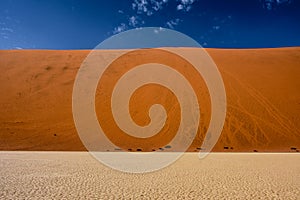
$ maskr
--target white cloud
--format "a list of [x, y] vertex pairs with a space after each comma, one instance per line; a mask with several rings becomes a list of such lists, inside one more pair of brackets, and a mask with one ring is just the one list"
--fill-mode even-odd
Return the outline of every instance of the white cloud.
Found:
[[220, 26], [213, 26], [214, 31], [215, 30], [219, 30], [220, 28]]
[[196, 1], [194, 0], [180, 0], [180, 2], [184, 5], [190, 5], [194, 3]]
[[113, 33], [116, 34], [124, 31], [128, 28], [127, 27], [125, 23], [121, 23], [118, 27], [114, 28]]
[[5, 27], [0, 29], [3, 31], [12, 32], [10, 33], [14, 32], [13, 29]]
[[268, 10], [273, 10], [275, 9], [282, 4], [289, 4], [294, 0], [261, 0], [263, 8], [267, 9]]
[[15, 49], [16, 49], [20, 50], [24, 48], [20, 47], [15, 47]]
[[182, 4], [180, 4], [177, 6], [177, 10], [182, 10], [184, 8]]
[[189, 10], [193, 7], [189, 5], [190, 6], [187, 6], [185, 10], [186, 12], [191, 11]]
[[174, 29], [174, 26], [170, 23], [172, 22], [167, 22], [166, 24], [168, 28]]
[[8, 39], [10, 34], [14, 32], [14, 30], [10, 28], [6, 27], [2, 27], [4, 28], [0, 28], [0, 35], [1, 35], [3, 39]]
[[165, 4], [169, 1], [167, 0], [163, 0], [159, 1], [155, 0], [151, 0], [152, 6], [152, 8], [156, 11], [163, 9], [164, 4]]
[[153, 15], [153, 11], [148, 10], [146, 13], [148, 17], [149, 16]]
[[146, 0], [134, 0], [134, 3], [132, 3], [132, 9], [137, 11], [137, 13], [146, 13], [148, 10], [148, 1]]
[[[163, 9], [167, 4], [169, 0], [132, 0], [132, 2], [131, 7], [134, 13], [135, 14], [127, 16], [127, 21], [123, 21], [119, 26], [115, 27], [113, 31], [112, 30], [113, 35], [129, 29], [130, 28], [135, 28], [139, 27], [144, 24], [146, 23], [143, 19], [147, 19], [144, 17], [149, 17], [155, 14]], [[178, 19], [174, 19], [176, 20], [172, 20], [165, 23], [165, 26], [175, 29], [173, 28], [178, 24], [180, 20]], [[125, 15], [124, 11], [122, 10], [118, 10], [118, 13], [121, 14]], [[111, 32], [107, 33], [111, 34]], [[185, 1], [187, 0], [182, 0]]]
[[186, 12], [190, 11], [192, 7], [192, 4], [196, 1], [198, 0], [178, 0], [179, 2], [179, 4], [177, 6], [177, 10], [182, 10]]
[[154, 29], [154, 33], [158, 34], [163, 31], [164, 31], [164, 28], [160, 27], [156, 29]]
[[171, 29], [174, 29], [176, 25], [177, 26], [180, 22], [181, 20], [177, 18], [178, 19], [171, 20], [167, 22], [166, 21], [166, 26]]
[[167, 0], [134, 0], [132, 4], [132, 9], [136, 11], [138, 15], [139, 14], [147, 14], [145, 15], [150, 16], [152, 15], [156, 12], [162, 9], [163, 9], [164, 5], [169, 1]]
[[139, 23], [139, 22], [136, 16], [131, 16], [129, 19], [129, 25], [133, 27], [136, 27]]

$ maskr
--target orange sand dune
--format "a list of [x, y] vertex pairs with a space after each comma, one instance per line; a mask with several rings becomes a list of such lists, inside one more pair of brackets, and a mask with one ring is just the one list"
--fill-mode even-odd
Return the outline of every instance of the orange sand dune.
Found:
[[[300, 48], [296, 48], [258, 49], [241, 50], [233, 49], [207, 49], [208, 52], [218, 66], [224, 81], [227, 98], [227, 114], [224, 129], [213, 151], [261, 151], [280, 152], [297, 151], [300, 146]], [[75, 76], [81, 64], [89, 52], [76, 50], [68, 51], [33, 50], [1, 50], [0, 55], [0, 89], [1, 93], [0, 102], [0, 150], [86, 150], [81, 142], [74, 125], [72, 113], [72, 92]], [[203, 135], [199, 133], [188, 151], [196, 151], [201, 145]], [[134, 149], [136, 145], [126, 143], [125, 147]], [[150, 150], [153, 146], [147, 146], [144, 150]], [[144, 94], [149, 99], [151, 94]], [[135, 117], [139, 121], [138, 113]], [[153, 149], [160, 147], [154, 145]], [[140, 119], [141, 124], [145, 123]]]

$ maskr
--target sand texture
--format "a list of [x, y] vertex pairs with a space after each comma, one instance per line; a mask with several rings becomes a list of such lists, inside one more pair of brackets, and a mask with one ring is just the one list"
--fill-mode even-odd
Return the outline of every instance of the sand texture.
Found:
[[271, 153], [212, 153], [204, 159], [199, 160], [196, 153], [187, 153], [172, 165], [156, 172], [141, 174], [129, 174], [116, 171], [102, 165], [85, 152], [2, 152], [0, 154], [0, 198], [7, 199], [100, 199], [286, 199], [299, 199], [300, 193], [300, 154], [288, 153], [281, 154]]
[[[227, 113], [224, 128], [220, 137], [213, 150], [229, 152], [251, 152], [255, 151], [262, 152], [297, 152], [300, 147], [300, 64], [300, 48], [259, 49], [238, 50], [234, 49], [208, 49], [207, 51], [216, 63], [224, 81], [227, 98]], [[72, 90], [76, 74], [81, 64], [90, 51], [86, 50], [80, 51], [32, 50], [0, 50], [0, 89], [1, 93], [0, 102], [0, 150], [45, 150], [84, 151], [85, 149], [76, 131], [72, 114]], [[139, 91], [134, 96], [145, 95], [138, 98], [140, 103], [133, 103], [133, 113], [140, 110], [140, 106], [146, 106], [154, 101], [163, 102], [167, 99], [175, 102], [173, 107], [168, 107], [168, 114], [172, 114], [172, 119], [176, 121], [178, 117], [176, 110], [176, 102], [166, 94], [154, 88], [145, 88], [143, 92]], [[205, 101], [206, 96], [198, 93], [203, 101], [201, 105], [203, 120], [200, 124], [199, 132], [189, 151], [196, 151], [201, 146], [209, 118], [209, 101]], [[171, 137], [166, 134], [172, 131], [173, 126], [163, 130], [165, 135], [158, 140], [161, 143], [146, 143], [141, 148], [145, 151], [162, 147]], [[122, 148], [136, 150], [137, 146], [135, 142], [120, 140], [114, 138], [116, 143], [126, 143]], [[137, 112], [132, 116], [136, 122], [142, 125], [148, 120]], [[111, 122], [107, 120], [106, 128], [113, 131], [115, 127], [109, 127]], [[198, 77], [191, 77], [192, 82], [197, 83]], [[115, 72], [108, 72], [107, 77], [113, 77]], [[96, 103], [98, 96], [103, 94], [98, 87]], [[109, 113], [101, 112], [106, 120]], [[184, 71], [188, 74], [194, 74], [190, 71]], [[169, 62], [167, 56], [164, 61]]]

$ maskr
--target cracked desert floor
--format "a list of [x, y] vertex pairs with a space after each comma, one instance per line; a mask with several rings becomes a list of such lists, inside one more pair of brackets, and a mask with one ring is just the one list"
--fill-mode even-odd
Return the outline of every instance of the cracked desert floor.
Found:
[[126, 199], [294, 199], [298, 199], [300, 194], [300, 154], [290, 153], [213, 153], [200, 160], [196, 153], [186, 153], [173, 164], [163, 169], [154, 172], [141, 174], [133, 174], [116, 171], [101, 164], [86, 152], [0, 152], [0, 189], [0, 199]]

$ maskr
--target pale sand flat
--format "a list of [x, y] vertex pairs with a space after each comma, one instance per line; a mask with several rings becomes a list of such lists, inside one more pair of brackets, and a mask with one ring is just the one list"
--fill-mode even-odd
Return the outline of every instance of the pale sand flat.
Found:
[[296, 153], [225, 153], [213, 153], [199, 161], [197, 153], [187, 153], [172, 165], [156, 172], [141, 174], [130, 174], [117, 171], [104, 166], [85, 152], [13, 152], [1, 151], [0, 156], [0, 199], [22, 199], [26, 198], [35, 199], [106, 199], [297, 199], [300, 195], [300, 154]]

